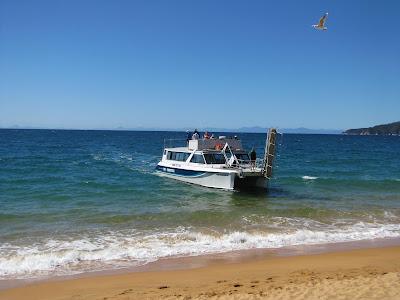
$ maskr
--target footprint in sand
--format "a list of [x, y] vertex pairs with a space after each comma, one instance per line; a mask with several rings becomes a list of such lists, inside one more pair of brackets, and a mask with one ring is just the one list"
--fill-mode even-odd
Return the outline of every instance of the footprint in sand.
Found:
[[170, 287], [168, 286], [162, 286], [158, 287], [158, 289], [166, 289]]
[[217, 283], [222, 283], [227, 282], [227, 280], [218, 280]]
[[120, 295], [124, 295], [133, 291], [133, 289], [129, 289], [127, 290], [126, 290], [119, 294]]

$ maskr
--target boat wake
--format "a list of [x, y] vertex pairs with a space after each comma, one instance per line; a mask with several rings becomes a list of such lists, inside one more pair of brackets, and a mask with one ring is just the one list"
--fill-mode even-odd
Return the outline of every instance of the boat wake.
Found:
[[139, 152], [126, 153], [118, 151], [114, 151], [107, 153], [101, 153], [91, 154], [93, 160], [101, 162], [108, 162], [116, 164], [119, 166], [125, 167], [133, 171], [137, 171], [141, 173], [149, 174], [153, 172], [157, 164], [158, 156], [153, 156], [146, 153], [137, 153]]

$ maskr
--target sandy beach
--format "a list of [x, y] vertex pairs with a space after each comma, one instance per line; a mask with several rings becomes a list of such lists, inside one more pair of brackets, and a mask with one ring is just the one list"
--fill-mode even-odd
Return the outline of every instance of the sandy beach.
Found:
[[204, 267], [189, 269], [137, 272], [54, 281], [41, 282], [0, 291], [0, 299], [8, 300], [37, 299], [154, 299], [308, 299], [400, 299], [400, 246], [379, 248], [352, 250], [310, 255], [282, 257], [272, 256], [256, 257], [251, 260], [231, 263], [227, 262], [214, 263]]

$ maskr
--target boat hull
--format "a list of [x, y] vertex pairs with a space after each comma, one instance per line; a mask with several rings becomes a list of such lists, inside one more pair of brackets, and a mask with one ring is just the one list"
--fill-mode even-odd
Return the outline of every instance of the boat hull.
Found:
[[181, 168], [177, 168], [169, 166], [157, 165], [156, 170], [158, 175], [188, 183], [195, 184], [206, 187], [230, 190], [236, 190], [258, 188], [267, 189], [268, 180], [265, 177], [260, 175], [244, 176], [238, 172], [233, 170], [228, 171], [226, 170], [222, 171], [214, 170], [210, 171], [200, 170], [190, 170]]
[[158, 165], [156, 169], [157, 174], [166, 177], [193, 184], [213, 188], [232, 190], [234, 189], [234, 184], [236, 176], [236, 172], [219, 172], [215, 170], [211, 171], [197, 171], [178, 168], [173, 168], [168, 166], [164, 166]]

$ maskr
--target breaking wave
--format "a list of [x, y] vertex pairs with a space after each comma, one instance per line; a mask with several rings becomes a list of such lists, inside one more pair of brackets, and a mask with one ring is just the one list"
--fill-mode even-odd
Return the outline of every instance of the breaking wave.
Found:
[[139, 234], [133, 231], [117, 232], [110, 232], [106, 234], [99, 234], [94, 237], [83, 237], [73, 240], [52, 240], [27, 246], [19, 246], [8, 244], [0, 245], [0, 279], [23, 278], [28, 278], [52, 275], [61, 275], [142, 265], [165, 257], [188, 256], [226, 252], [234, 250], [239, 250], [261, 248], [278, 248], [288, 246], [321, 244], [364, 240], [379, 238], [391, 238], [400, 237], [400, 224], [383, 224], [359, 222], [353, 225], [341, 226], [327, 226], [323, 228], [293, 230], [289, 232], [257, 232], [235, 231], [228, 233], [206, 233], [186, 228], [177, 228], [173, 231], [148, 234]]

